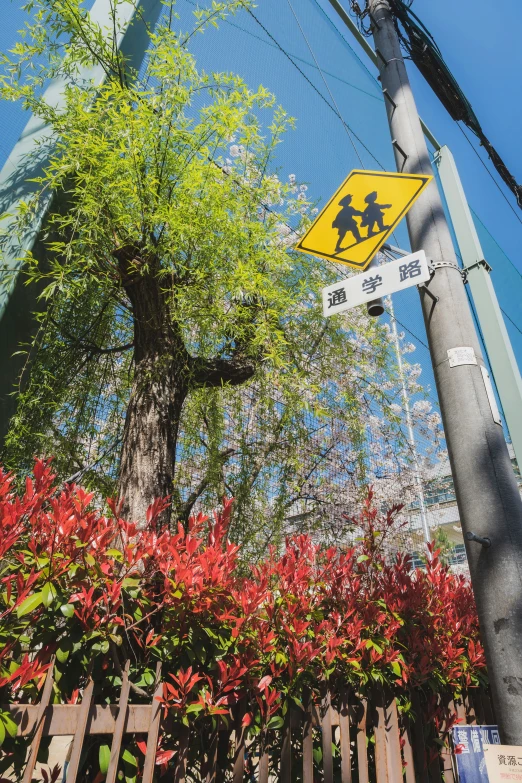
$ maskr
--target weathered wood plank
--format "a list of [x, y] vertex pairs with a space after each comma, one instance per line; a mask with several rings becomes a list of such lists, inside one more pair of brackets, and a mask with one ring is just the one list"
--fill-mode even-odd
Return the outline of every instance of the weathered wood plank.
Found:
[[375, 766], [377, 783], [388, 783], [388, 771], [386, 747], [385, 718], [385, 710], [381, 699], [377, 695], [373, 707], [371, 712], [373, 720], [373, 726], [375, 741]]
[[[445, 783], [455, 783], [456, 777], [455, 778], [454, 756], [451, 747], [445, 746], [440, 749], [440, 754], [442, 765], [442, 772]], [[450, 719], [451, 719], [455, 712], [455, 704], [453, 698], [447, 697], [446, 706]], [[446, 735], [448, 724], [444, 723], [444, 732]]]
[[204, 773], [205, 777], [205, 783], [216, 783], [217, 775], [217, 750], [219, 733], [217, 729], [212, 732], [206, 757], [206, 761]]
[[466, 713], [466, 722], [471, 725], [477, 725], [477, 718], [474, 707], [472, 697], [469, 691], [467, 691], [464, 696], [464, 705]]
[[402, 760], [400, 746], [400, 735], [398, 713], [395, 699], [388, 697], [385, 702], [385, 728], [386, 750], [388, 773], [388, 780], [392, 783], [402, 783], [403, 778], [402, 767]]
[[178, 751], [175, 768], [174, 777], [174, 783], [185, 783], [186, 779], [188, 759], [190, 744], [190, 728], [183, 725], [181, 728], [178, 745]]
[[268, 751], [265, 744], [264, 748], [262, 749], [261, 756], [259, 761], [258, 782], [261, 783], [268, 783], [269, 777], [269, 756]]
[[356, 742], [357, 754], [357, 762], [359, 783], [369, 783], [369, 773], [367, 749], [367, 729], [368, 705], [366, 699], [362, 699], [350, 704], [350, 714], [352, 722], [357, 728]]
[[339, 714], [340, 738], [341, 766], [341, 783], [351, 783], [352, 779], [351, 768], [350, 722], [349, 709], [349, 700], [347, 691], [344, 691], [341, 700], [341, 708]]
[[313, 716], [313, 702], [310, 696], [305, 700], [305, 711], [303, 719], [303, 742], [302, 775], [303, 783], [313, 783], [313, 725], [314, 721]]
[[246, 703], [243, 698], [237, 706], [235, 717], [235, 744], [233, 768], [233, 783], [242, 783], [244, 777], [245, 757], [245, 742], [246, 730], [243, 724], [243, 719], [246, 712]]
[[39, 705], [35, 706], [35, 718], [34, 725], [35, 733], [31, 745], [30, 753], [24, 773], [23, 779], [23, 783], [31, 783], [33, 773], [36, 762], [40, 744], [44, 731], [44, 726], [46, 713], [51, 697], [54, 680], [53, 678], [54, 660], [46, 673], [46, 678], [42, 694], [41, 700]]
[[417, 692], [412, 692], [411, 697], [412, 705], [415, 719], [411, 721], [410, 725], [415, 774], [417, 783], [428, 783], [428, 771], [427, 767], [421, 703]]
[[496, 721], [490, 695], [485, 691], [481, 689], [481, 700], [483, 707], [484, 712], [485, 724], [490, 725], [496, 725]]
[[118, 715], [116, 720], [111, 749], [109, 765], [105, 783], [115, 783], [118, 766], [121, 744], [125, 726], [129, 693], [130, 689], [129, 675], [130, 661], [127, 660], [124, 671], [120, 694]]
[[483, 725], [486, 723], [484, 707], [480, 691], [477, 689], [471, 689], [468, 692], [468, 698], [470, 699], [478, 725]]
[[90, 679], [83, 693], [79, 713], [78, 720], [72, 746], [71, 756], [67, 770], [66, 783], [75, 783], [77, 778], [84, 738], [86, 733], [94, 688], [94, 682]]
[[405, 773], [406, 783], [416, 783], [414, 761], [412, 744], [411, 739], [410, 719], [403, 716], [402, 720], [401, 737], [404, 743], [402, 750], [402, 753], [405, 764]]
[[148, 708], [149, 721], [147, 729], [148, 735], [146, 752], [142, 779], [142, 783], [152, 783], [154, 771], [161, 716], [161, 705], [159, 699], [161, 698], [163, 690], [163, 685], [160, 679], [161, 671], [161, 663], [158, 662], [156, 670], [156, 685], [151, 704]]
[[291, 772], [291, 724], [290, 711], [288, 711], [286, 717], [284, 725], [282, 729], [283, 735], [280, 769], [279, 783], [292, 783]]
[[324, 783], [333, 783], [333, 765], [332, 742], [332, 726], [331, 703], [331, 694], [328, 689], [323, 699], [321, 727], [322, 731], [323, 772], [323, 776]]
[[[47, 709], [43, 723], [43, 736], [69, 736], [75, 733], [78, 722], [78, 718], [81, 705], [62, 705], [50, 704]], [[91, 705], [87, 735], [114, 734], [118, 712], [118, 704], [111, 705]], [[18, 736], [29, 736], [33, 731], [37, 722], [37, 716], [39, 705], [16, 705], [2, 705], [0, 709], [10, 711], [12, 717], [19, 727]], [[127, 710], [127, 715], [124, 727], [124, 733], [147, 733], [150, 723], [151, 705], [134, 705], [130, 704]]]

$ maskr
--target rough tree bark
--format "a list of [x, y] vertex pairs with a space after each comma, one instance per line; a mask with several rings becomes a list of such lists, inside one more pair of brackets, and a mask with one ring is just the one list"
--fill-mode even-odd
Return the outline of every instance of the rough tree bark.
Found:
[[[211, 359], [192, 356], [186, 348], [181, 331], [171, 315], [171, 299], [158, 275], [160, 265], [149, 258], [146, 273], [140, 270], [143, 266], [136, 248], [121, 248], [114, 253], [118, 261], [122, 284], [131, 303], [134, 328], [134, 376], [125, 420], [118, 486], [118, 495], [122, 501], [122, 516], [141, 525], [146, 524], [146, 510], [155, 499], [172, 495], [174, 482], [176, 447], [184, 400], [191, 390], [200, 387], [213, 387], [225, 384], [239, 385], [253, 377], [257, 365], [239, 351], [231, 358], [216, 357]], [[162, 514], [161, 524], [169, 524], [171, 513], [170, 508]]]

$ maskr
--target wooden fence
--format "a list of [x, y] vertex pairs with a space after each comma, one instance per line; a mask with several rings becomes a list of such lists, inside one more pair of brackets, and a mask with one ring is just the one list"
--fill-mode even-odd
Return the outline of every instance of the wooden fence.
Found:
[[[41, 741], [44, 736], [73, 736], [66, 776], [66, 783], [84, 782], [80, 765], [85, 738], [92, 735], [112, 735], [110, 758], [105, 783], [116, 783], [123, 735], [128, 733], [147, 736], [147, 747], [141, 781], [151, 783], [154, 779], [184, 783], [188, 778], [206, 783], [273, 783], [317, 783], [456, 783], [453, 758], [447, 746], [430, 745], [439, 749], [432, 753], [427, 752], [425, 737], [429, 729], [421, 720], [411, 721], [402, 715], [395, 701], [378, 691], [369, 699], [359, 699], [354, 694], [326, 692], [320, 705], [309, 704], [304, 711], [297, 708], [290, 710], [282, 728], [249, 745], [245, 740], [246, 731], [242, 725], [247, 703], [241, 701], [234, 712], [232, 726], [223, 724], [206, 738], [196, 768], [188, 769], [193, 737], [189, 728], [183, 727], [179, 733], [176, 752], [164, 776], [159, 777], [159, 767], [155, 766], [156, 749], [161, 728], [161, 706], [158, 698], [162, 693], [161, 670], [157, 668], [154, 694], [149, 705], [129, 704], [128, 663], [123, 676], [118, 704], [93, 705], [94, 682], [90, 681], [84, 689], [81, 703], [77, 705], [51, 704], [53, 672], [49, 669], [39, 705], [7, 705], [19, 727], [18, 734], [32, 739], [22, 783], [31, 783]], [[469, 692], [462, 702], [447, 704], [456, 711], [462, 723], [495, 723], [487, 693], [475, 690]], [[410, 694], [415, 714], [422, 714], [418, 696]]]

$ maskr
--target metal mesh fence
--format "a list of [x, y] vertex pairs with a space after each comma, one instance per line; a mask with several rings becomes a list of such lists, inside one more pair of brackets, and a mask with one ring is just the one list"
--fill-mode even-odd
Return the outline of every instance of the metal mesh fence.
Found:
[[[339, 415], [324, 422], [313, 413], [303, 415], [294, 438], [278, 436], [278, 422], [284, 414], [284, 404], [275, 393], [270, 411], [258, 408], [255, 386], [213, 400], [225, 411], [219, 439], [208, 438], [211, 427], [202, 422], [199, 445], [181, 438], [179, 449], [179, 508], [195, 510], [216, 502], [207, 468], [211, 457], [225, 491], [236, 494], [238, 486], [248, 486], [246, 474], [257, 487], [255, 510], [250, 509], [252, 523], [251, 544], [270, 542], [275, 515], [283, 521], [282, 531], [307, 530], [327, 541], [347, 541], [357, 533], [357, 525], [350, 520], [360, 504], [367, 484], [373, 484], [381, 508], [394, 504], [405, 504], [392, 547], [410, 550], [420, 564], [426, 534], [437, 539], [455, 568], [465, 568], [465, 557], [450, 470], [445, 449], [427, 341], [417, 292], [413, 288], [388, 301], [382, 324], [399, 369], [390, 393], [396, 420], [390, 424], [372, 406], [371, 377], [364, 398], [366, 425], [356, 440], [339, 405]], [[282, 179], [292, 175], [308, 186], [308, 194], [320, 207], [353, 168], [394, 170], [394, 164], [382, 95], [374, 69], [341, 26], [326, 0], [265, 0], [258, 7], [242, 11], [191, 42], [198, 66], [209, 72], [231, 71], [240, 75], [252, 88], [262, 84], [277, 96], [277, 100], [298, 122], [278, 150], [277, 163]], [[475, 216], [517, 359], [522, 359], [521, 274], [506, 256], [484, 224]], [[27, 120], [20, 107], [3, 105], [0, 114], [0, 158], [4, 161]], [[0, 34], [0, 49], [11, 46], [23, 21], [22, 12], [13, 5], [5, 17], [8, 22]], [[181, 29], [191, 29], [194, 0], [178, 0], [176, 25]], [[407, 233], [403, 224], [394, 235], [394, 245], [408, 249]], [[292, 452], [299, 450], [299, 460], [292, 459]], [[247, 498], [237, 498], [247, 509]]]

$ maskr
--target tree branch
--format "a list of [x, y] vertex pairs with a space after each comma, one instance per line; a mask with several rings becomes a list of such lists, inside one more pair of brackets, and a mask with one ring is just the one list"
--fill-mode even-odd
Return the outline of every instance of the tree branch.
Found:
[[193, 358], [191, 370], [191, 383], [194, 388], [212, 388], [221, 386], [226, 384], [235, 385], [239, 385], [249, 380], [254, 376], [256, 369], [256, 362], [252, 359], [239, 355], [229, 359], [216, 358], [212, 359], [205, 359], [198, 357]]
[[[184, 503], [180, 503], [177, 512], [178, 519], [186, 525], [193, 508], [198, 499], [208, 486], [210, 482], [210, 475], [207, 473], [190, 495]], [[231, 455], [236, 454], [236, 450], [232, 448], [223, 449], [219, 454], [219, 461], [222, 467]]]

